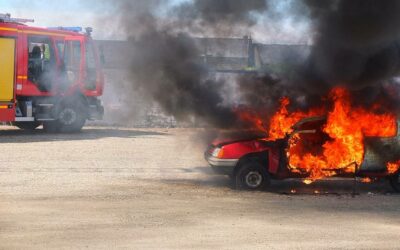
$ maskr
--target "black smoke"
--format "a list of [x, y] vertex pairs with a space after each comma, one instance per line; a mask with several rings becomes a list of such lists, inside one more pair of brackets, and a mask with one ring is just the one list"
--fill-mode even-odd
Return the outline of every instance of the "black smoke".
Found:
[[336, 85], [345, 85], [352, 89], [359, 90], [369, 86], [376, 86], [398, 74], [400, 67], [400, 42], [399, 38], [400, 26], [400, 1], [394, 0], [342, 0], [330, 1], [304, 0], [310, 11], [310, 17], [315, 29], [314, 43], [308, 67], [308, 80], [312, 82], [314, 88], [325, 90]]
[[228, 127], [235, 122], [235, 115], [231, 109], [223, 104], [224, 100], [220, 93], [224, 82], [213, 81], [208, 78], [208, 71], [199, 60], [198, 56], [198, 52], [194, 42], [189, 36], [183, 33], [172, 35], [165, 31], [161, 32], [157, 30], [150, 30], [138, 39], [131, 41], [135, 49], [135, 60], [132, 61], [131, 70], [132, 74], [137, 85], [136, 89], [145, 95], [150, 96], [160, 104], [168, 114], [174, 115], [177, 119], [184, 120], [191, 116], [195, 116], [211, 124], [221, 127]]
[[158, 103], [166, 113], [182, 121], [189, 120], [194, 117], [202, 122], [212, 126], [223, 128], [231, 127], [237, 125], [238, 120], [231, 104], [226, 103], [226, 96], [225, 87], [233, 83], [213, 78], [199, 55], [201, 54], [192, 38], [192, 32], [210, 32], [215, 35], [217, 31], [226, 27], [231, 28], [237, 25], [249, 27], [255, 23], [254, 14], [263, 12], [267, 6], [265, 0], [210, 1], [199, 1], [187, 2], [177, 6], [168, 1], [158, 1], [125, 1], [121, 2], [118, 9], [120, 24], [128, 35], [132, 50], [126, 52], [131, 61], [130, 72], [135, 91], [147, 98]]
[[[227, 102], [228, 94], [225, 88], [233, 83], [215, 79], [199, 57], [201, 53], [191, 36], [200, 34], [217, 37], [227, 31], [235, 33], [236, 29], [245, 27], [250, 28], [259, 22], [261, 16], [268, 16], [269, 20], [289, 18], [310, 23], [313, 40], [310, 56], [304, 64], [295, 69], [296, 77], [277, 80], [266, 73], [264, 77], [240, 77], [236, 91], [237, 102], [270, 111], [275, 109], [281, 96], [289, 96], [294, 100], [293, 105], [297, 107], [307, 107], [318, 104], [318, 100], [334, 86], [343, 85], [348, 87], [357, 95], [361, 95], [359, 105], [368, 105], [378, 99], [382, 99], [388, 94], [382, 86], [400, 71], [399, 31], [400, 27], [400, 2], [393, 0], [336, 0], [332, 1], [314, 0], [289, 1], [257, 0], [192, 0], [175, 6], [173, 1], [154, 0], [150, 1], [137, 0], [135, 1], [120, 1], [117, 5], [120, 26], [129, 37], [132, 49], [126, 53], [131, 59], [130, 73], [135, 91], [144, 97], [156, 102], [169, 114], [181, 120], [187, 120], [194, 116], [210, 125], [220, 127], [237, 126], [237, 118], [232, 103]], [[283, 2], [290, 5], [286, 12], [278, 12]], [[387, 106], [398, 107], [397, 96]]]
[[192, 24], [197, 21], [205, 28], [226, 26], [229, 28], [235, 28], [235, 25], [245, 25], [249, 26], [257, 23], [257, 14], [262, 14], [267, 8], [267, 0], [221, 0], [217, 1], [213, 0], [195, 0], [192, 2], [185, 3], [175, 8], [178, 11], [179, 17], [191, 22]]

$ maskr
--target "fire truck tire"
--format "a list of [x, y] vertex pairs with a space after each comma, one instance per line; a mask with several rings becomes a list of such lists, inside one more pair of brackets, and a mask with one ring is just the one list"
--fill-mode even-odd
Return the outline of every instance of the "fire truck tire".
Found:
[[14, 122], [13, 125], [23, 130], [32, 131], [34, 130], [42, 124], [39, 122]]
[[85, 123], [87, 118], [86, 111], [84, 104], [78, 101], [74, 103], [70, 102], [64, 103], [61, 107], [58, 114], [58, 118], [57, 122], [59, 131], [63, 133], [72, 133], [81, 131], [81, 130]]
[[400, 170], [397, 174], [393, 175], [389, 178], [391, 185], [396, 192], [400, 192]]
[[240, 165], [235, 173], [234, 180], [235, 188], [241, 190], [262, 190], [266, 188], [270, 185], [270, 177], [265, 168], [259, 163], [254, 161], [250, 161], [244, 163]]

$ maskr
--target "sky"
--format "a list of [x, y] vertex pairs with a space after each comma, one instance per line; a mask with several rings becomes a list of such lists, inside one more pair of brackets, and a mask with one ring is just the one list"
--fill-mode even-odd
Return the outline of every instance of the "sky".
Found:
[[[106, 16], [110, 15], [110, 10], [103, 8], [93, 0], [63, 0], [0, 0], [0, 13], [10, 13], [12, 17], [19, 18], [33, 19], [36, 21], [27, 25], [42, 27], [67, 26], [93, 27], [94, 29], [93, 36], [97, 39], [109, 39], [116, 40], [125, 39], [124, 35], [115, 28], [118, 24], [117, 20], [110, 19], [105, 22], [99, 22], [99, 15]], [[112, 33], [108, 31], [112, 29]]]
[[[94, 28], [93, 36], [95, 39], [122, 40], [127, 39], [123, 31], [119, 29], [118, 20], [113, 14], [112, 4], [106, 8], [101, 4], [104, 0], [0, 0], [0, 13], [10, 13], [13, 17], [20, 18], [35, 19], [34, 23], [28, 25], [43, 27], [66, 26], [71, 26], [90, 27]], [[306, 25], [300, 24], [294, 24], [289, 20], [278, 23], [271, 22], [271, 20], [265, 20], [253, 28], [248, 34], [242, 34], [242, 36], [251, 35], [257, 40], [261, 42], [282, 43], [308, 43], [307, 39], [304, 35], [308, 30]], [[279, 8], [290, 8], [290, 0], [273, 0]], [[178, 4], [182, 2], [191, 0], [172, 0], [174, 4]], [[114, 0], [115, 3], [120, 0]]]

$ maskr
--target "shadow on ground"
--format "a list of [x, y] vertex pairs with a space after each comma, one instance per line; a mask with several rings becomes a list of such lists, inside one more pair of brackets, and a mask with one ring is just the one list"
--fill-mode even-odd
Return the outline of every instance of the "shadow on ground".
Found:
[[104, 138], [132, 138], [144, 136], [150, 136], [169, 135], [166, 133], [157, 132], [153, 131], [135, 130], [130, 129], [108, 128], [84, 128], [81, 132], [75, 133], [46, 133], [43, 129], [39, 129], [32, 131], [26, 131], [18, 129], [14, 129], [0, 130], [0, 143], [27, 143], [36, 142], [59, 141], [86, 140], [94, 140]]
[[[285, 195], [352, 195], [367, 194], [372, 195], [376, 194], [385, 195], [397, 194], [392, 188], [388, 180], [383, 179], [370, 183], [363, 183], [350, 178], [349, 179], [339, 178], [333, 178], [329, 179], [319, 180], [308, 185], [304, 183], [302, 179], [273, 180], [270, 187], [260, 192], [266, 192]], [[225, 176], [216, 175], [205, 167], [198, 167], [194, 170], [209, 175], [207, 178], [202, 178], [185, 180], [179, 179], [170, 179], [163, 181], [167, 183], [196, 185], [201, 186], [219, 188], [228, 188], [235, 191], [232, 181], [229, 177]]]

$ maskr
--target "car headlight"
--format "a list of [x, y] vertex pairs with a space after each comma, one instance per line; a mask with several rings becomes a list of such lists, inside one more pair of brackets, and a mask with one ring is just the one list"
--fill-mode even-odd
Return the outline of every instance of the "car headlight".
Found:
[[219, 147], [216, 147], [216, 149], [215, 147], [211, 153], [212, 156], [217, 158], [221, 158], [223, 153], [223, 149]]

